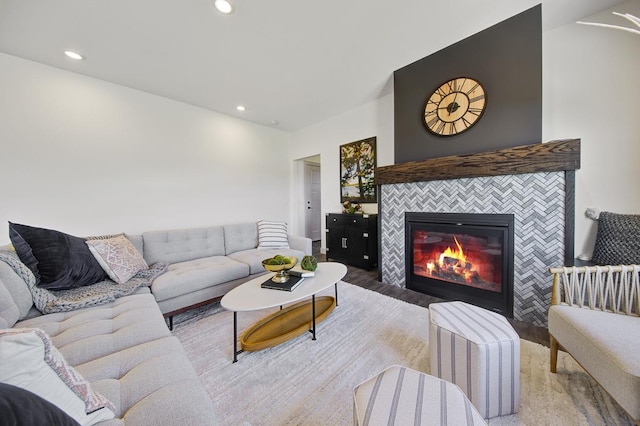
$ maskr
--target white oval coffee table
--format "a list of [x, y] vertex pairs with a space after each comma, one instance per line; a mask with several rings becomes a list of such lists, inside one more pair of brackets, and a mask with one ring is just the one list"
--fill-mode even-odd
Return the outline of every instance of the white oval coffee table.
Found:
[[[234, 317], [234, 324], [233, 349], [234, 353], [233, 362], [237, 362], [237, 355], [244, 350], [237, 350], [237, 312], [261, 310], [285, 305], [311, 297], [311, 310], [310, 314], [312, 325], [313, 340], [316, 340], [316, 305], [315, 294], [333, 285], [335, 286], [335, 302], [337, 306], [337, 283], [346, 275], [347, 269], [345, 265], [334, 262], [320, 262], [313, 277], [308, 277], [295, 289], [291, 292], [261, 288], [261, 284], [272, 277], [274, 273], [262, 275], [239, 286], [227, 293], [221, 300], [221, 305], [225, 310], [233, 311]], [[277, 323], [280, 315], [286, 315], [290, 310], [285, 309], [271, 315], [271, 318], [266, 322]], [[287, 340], [300, 334], [290, 334]], [[264, 327], [265, 320], [260, 321]]]

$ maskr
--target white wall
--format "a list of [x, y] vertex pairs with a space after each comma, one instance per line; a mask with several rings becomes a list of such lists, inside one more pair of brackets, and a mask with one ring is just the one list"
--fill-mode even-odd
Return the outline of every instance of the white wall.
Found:
[[[289, 220], [293, 233], [304, 233], [299, 213], [305, 204], [296, 186], [298, 176], [292, 160], [321, 155], [323, 213], [340, 211], [339, 172], [339, 145], [377, 135], [378, 166], [393, 164], [393, 95], [389, 95], [291, 134], [173, 101], [6, 55], [0, 53], [0, 170], [4, 179], [0, 207], [0, 244], [8, 243], [6, 220], [47, 227], [79, 235], [119, 232], [137, 233], [145, 230], [227, 223], [264, 218]], [[587, 206], [623, 213], [640, 213], [640, 165], [639, 115], [640, 85], [636, 76], [640, 67], [640, 36], [618, 31], [571, 24], [543, 34], [543, 140], [577, 137], [582, 138], [582, 168], [577, 173], [576, 216], [576, 254], [592, 251], [594, 224], [583, 216]], [[633, 0], [617, 6], [615, 10], [640, 15], [640, 1]], [[583, 19], [621, 24], [627, 22], [606, 12]], [[365, 211], [374, 212], [377, 205], [364, 205]]]
[[7, 221], [56, 229], [75, 235], [88, 235], [119, 232], [137, 233], [148, 230], [254, 221], [263, 218], [289, 220], [289, 190], [290, 162], [286, 155], [291, 141], [290, 134], [146, 93], [39, 64], [0, 53], [0, 170], [3, 180], [0, 201], [0, 244], [9, 243]]
[[[295, 160], [315, 155], [320, 155], [321, 161], [322, 212], [323, 216], [322, 233], [322, 251], [326, 247], [324, 215], [328, 213], [341, 211], [339, 178], [340, 174], [339, 145], [375, 136], [377, 137], [377, 166], [393, 164], [393, 95], [387, 95], [379, 99], [365, 104], [359, 107], [306, 128], [293, 134], [293, 140], [291, 158]], [[292, 229], [297, 230], [298, 234], [303, 234], [304, 228], [300, 213], [304, 207], [304, 200], [300, 198], [299, 193], [294, 190], [292, 194]], [[363, 211], [369, 213], [377, 213], [377, 204], [362, 204]], [[301, 178], [294, 172], [292, 176], [294, 183]]]
[[[576, 174], [576, 254], [591, 253], [595, 236], [595, 224], [583, 215], [588, 206], [609, 211], [640, 214], [640, 106], [640, 83], [637, 76], [640, 69], [640, 36], [624, 32], [570, 24], [543, 34], [543, 141], [571, 138], [581, 138], [581, 168]], [[371, 136], [377, 136], [378, 166], [393, 164], [393, 96], [387, 96], [302, 130], [294, 134], [294, 159], [320, 152], [322, 159], [323, 211], [340, 212], [338, 145]], [[619, 5], [615, 10], [640, 16], [640, 1], [634, 0]], [[589, 20], [625, 24], [625, 19], [613, 17], [608, 11], [583, 20]]]
[[[640, 79], [640, 36], [623, 31], [571, 24], [543, 34], [543, 135], [545, 140], [576, 137], [581, 138], [581, 169], [576, 172], [576, 255], [584, 253], [591, 254], [595, 239], [596, 223], [583, 215], [587, 207], [594, 207], [606, 211], [640, 214], [640, 106]], [[634, 27], [631, 23], [620, 17], [612, 16], [611, 10], [640, 16], [640, 1], [635, 0], [623, 3], [610, 10], [582, 19], [591, 22], [602, 22]]]

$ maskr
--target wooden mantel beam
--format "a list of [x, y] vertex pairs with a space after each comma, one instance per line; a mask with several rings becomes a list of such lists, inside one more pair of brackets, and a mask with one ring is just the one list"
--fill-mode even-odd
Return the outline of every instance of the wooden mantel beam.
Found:
[[375, 168], [375, 181], [377, 185], [478, 177], [575, 170], [580, 168], [580, 139], [567, 139], [480, 153], [455, 156], [451, 156], [380, 167]]

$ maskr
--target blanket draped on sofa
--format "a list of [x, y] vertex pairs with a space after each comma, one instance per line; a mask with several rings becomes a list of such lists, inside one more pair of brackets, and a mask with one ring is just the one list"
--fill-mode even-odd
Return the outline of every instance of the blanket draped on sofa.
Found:
[[44, 314], [69, 311], [112, 302], [118, 298], [132, 294], [140, 287], [149, 287], [155, 278], [166, 272], [168, 264], [159, 262], [152, 265], [146, 270], [141, 271], [128, 281], [122, 284], [118, 284], [110, 280], [106, 280], [90, 285], [67, 290], [51, 291], [37, 287], [36, 279], [31, 270], [22, 263], [16, 253], [12, 251], [0, 251], [0, 260], [6, 263], [25, 281], [32, 295], [34, 303], [37, 309]]

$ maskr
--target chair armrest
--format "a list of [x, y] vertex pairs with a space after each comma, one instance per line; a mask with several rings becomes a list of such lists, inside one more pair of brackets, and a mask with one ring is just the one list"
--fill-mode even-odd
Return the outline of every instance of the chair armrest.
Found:
[[307, 255], [312, 255], [312, 241], [310, 238], [292, 235], [288, 235], [288, 240], [290, 248], [293, 249], [303, 251]]

